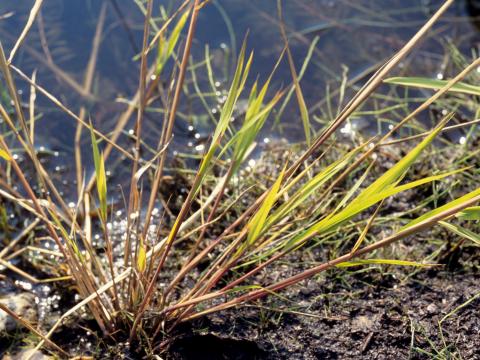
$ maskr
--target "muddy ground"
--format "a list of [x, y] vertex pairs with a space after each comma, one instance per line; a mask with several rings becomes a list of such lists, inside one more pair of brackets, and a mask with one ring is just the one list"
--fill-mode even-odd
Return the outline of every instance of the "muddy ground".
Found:
[[[239, 309], [209, 317], [196, 325], [197, 329], [193, 335], [174, 342], [166, 359], [435, 359], [480, 359], [480, 325], [478, 313], [479, 298], [457, 312], [439, 325], [440, 319], [480, 292], [480, 286], [477, 271], [424, 271], [402, 280], [392, 273], [384, 274], [374, 271], [348, 276], [345, 283], [333, 274], [327, 278], [309, 281], [304, 288], [288, 296], [292, 310], [279, 311], [280, 305], [275, 311], [265, 310], [264, 306]], [[294, 312], [302, 312], [309, 315], [301, 315]], [[289, 305], [282, 304], [284, 310]]]

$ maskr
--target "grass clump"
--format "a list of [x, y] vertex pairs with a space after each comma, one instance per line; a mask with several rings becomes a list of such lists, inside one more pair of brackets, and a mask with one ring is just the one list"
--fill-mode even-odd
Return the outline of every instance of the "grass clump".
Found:
[[[370, 139], [346, 151], [341, 151], [335, 159], [325, 155], [340, 147], [335, 140], [335, 131], [361, 108], [392, 70], [422, 38], [453, 1], [447, 1], [401, 50], [383, 65], [328, 125], [317, 133], [311, 125], [284, 27], [282, 31], [285, 48], [277, 63], [286, 52], [293, 83], [288, 93], [295, 92], [306, 137], [306, 146], [284, 158], [260, 192], [246, 190], [237, 197], [249, 199], [247, 206], [237, 206], [237, 199], [227, 196], [228, 190], [242, 182], [242, 168], [263, 126], [284, 95], [284, 90], [271, 94], [270, 85], [274, 70], [262, 86], [257, 80], [248, 90], [253, 53], [248, 53], [246, 40], [239, 53], [233, 77], [214, 130], [194, 172], [188, 179], [190, 186], [176, 213], [168, 213], [166, 205], [155, 233], [150, 231], [161, 188], [165, 184], [167, 158], [182, 96], [199, 12], [208, 4], [199, 0], [183, 2], [163, 24], [155, 29], [152, 25], [153, 0], [148, 0], [143, 8], [145, 14], [143, 44], [140, 56], [140, 77], [138, 92], [111, 136], [105, 135], [84, 120], [85, 113], [78, 117], [51, 94], [11, 64], [23, 39], [23, 32], [8, 61], [1, 47], [0, 68], [16, 113], [1, 112], [11, 131], [10, 143], [19, 144], [29, 157], [43, 192], [34, 191], [28, 176], [12, 155], [11, 145], [1, 136], [2, 178], [6, 178], [9, 167], [15, 175], [10, 177], [22, 185], [21, 195], [3, 180], [2, 190], [9, 200], [30, 212], [44, 224], [47, 233], [55, 242], [81, 301], [64, 313], [46, 335], [28, 325], [41, 339], [38, 346], [46, 345], [59, 350], [49, 339], [63, 321], [85, 307], [105, 336], [143, 344], [148, 354], [165, 349], [170, 334], [183, 323], [271, 295], [278, 296], [281, 291], [329, 269], [373, 264], [423, 267], [433, 265], [409, 259], [376, 258], [376, 251], [404, 238], [439, 224], [472, 241], [478, 241], [478, 236], [468, 230], [448, 222], [456, 218], [464, 221], [477, 220], [480, 189], [475, 189], [420, 215], [416, 214], [393, 233], [374, 240], [367, 239], [371, 229], [377, 225], [382, 208], [391, 197], [428, 184], [442, 182], [455, 175], [472, 172], [472, 168], [463, 166], [439, 173], [429, 173], [419, 179], [408, 181], [412, 166], [428, 149], [454, 116], [448, 113], [429, 131], [407, 140], [421, 140], [370, 183], [367, 176], [375, 166], [375, 154], [390, 142], [393, 134], [449, 91], [471, 95], [475, 86], [460, 83], [480, 62], [477, 58], [451, 80], [442, 82], [390, 79], [389, 83], [420, 86], [437, 89], [435, 93], [393, 126], [387, 134]], [[80, 130], [84, 127], [90, 130], [95, 173], [90, 179], [84, 177], [81, 159], [77, 156], [78, 199], [73, 207], [67, 206], [38, 158], [15, 86], [14, 74], [18, 75], [76, 120]], [[322, 244], [329, 238], [346, 230], [353, 222], [362, 229], [357, 239], [343, 253], [278, 280], [263, 284], [255, 281], [258, 274], [305, 247]], [[125, 234], [121, 242], [122, 254], [115, 253], [109, 221], [111, 214], [106, 172], [110, 153], [114, 149], [125, 155], [131, 163], [130, 189], [125, 206], [127, 210]], [[163, 109], [165, 115], [162, 133], [150, 159], [143, 157], [142, 130], [152, 96], [151, 90], [160, 80], [170, 81]], [[128, 120], [136, 112], [134, 152], [128, 151], [119, 144], [118, 138]], [[230, 121], [242, 97], [248, 98], [242, 124], [236, 130]], [[92, 232], [95, 227], [102, 228], [104, 252], [96, 251], [92, 245]], [[338, 192], [338, 187], [354, 174], [357, 179], [347, 193]], [[98, 222], [91, 212], [94, 202], [98, 203]], [[157, 50], [154, 62], [148, 56], [155, 46]], [[166, 74], [168, 65], [174, 67], [169, 79]], [[34, 17], [41, 0], [32, 11]], [[184, 41], [179, 40], [187, 27]], [[89, 92], [89, 80], [83, 90]]]

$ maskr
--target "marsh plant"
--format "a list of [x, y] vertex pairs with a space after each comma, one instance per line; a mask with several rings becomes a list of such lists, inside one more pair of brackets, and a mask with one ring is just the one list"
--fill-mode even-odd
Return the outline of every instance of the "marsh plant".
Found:
[[[398, 131], [441, 98], [455, 92], [467, 97], [478, 95], [478, 87], [460, 82], [480, 65], [480, 59], [476, 59], [450, 80], [431, 81], [427, 79], [393, 78], [390, 83], [434, 89], [431, 96], [382, 135], [370, 139], [344, 152], [338, 151], [335, 159], [328, 155], [337, 147], [336, 132], [364, 104], [395, 68], [420, 41], [453, 2], [447, 0], [404, 46], [383, 64], [326, 126], [317, 131], [310, 123], [310, 114], [304, 100], [298, 72], [281, 19], [281, 0], [278, 5], [284, 50], [277, 61], [288, 63], [293, 83], [278, 91], [272, 91], [271, 82], [275, 69], [264, 82], [252, 81], [250, 70], [255, 55], [248, 51], [247, 38], [240, 49], [228, 90], [215, 125], [196, 167], [188, 176], [189, 188], [175, 213], [166, 212], [167, 204], [158, 211], [159, 193], [169, 172], [166, 168], [174, 139], [172, 135], [182, 100], [185, 79], [191, 68], [191, 51], [199, 13], [210, 1], [187, 0], [162, 20], [152, 20], [153, 0], [138, 2], [145, 14], [142, 47], [137, 57], [140, 66], [138, 90], [108, 136], [97, 129], [83, 107], [78, 114], [64, 106], [59, 99], [14, 65], [15, 57], [41, 8], [43, 0], [37, 0], [21, 35], [9, 54], [0, 46], [0, 67], [3, 83], [14, 109], [2, 101], [0, 113], [10, 132], [0, 136], [1, 175], [0, 188], [2, 198], [31, 213], [37, 224], [41, 223], [58, 247], [57, 261], [68, 269], [65, 278], [53, 280], [70, 282], [80, 297], [79, 303], [64, 313], [47, 333], [24, 321], [2, 304], [2, 308], [41, 338], [37, 347], [45, 346], [55, 351], [67, 353], [49, 339], [65, 320], [86, 309], [105, 336], [147, 344], [151, 350], [165, 347], [169, 336], [180, 324], [269, 296], [281, 296], [281, 291], [329, 269], [376, 264], [423, 267], [432, 266], [415, 259], [378, 258], [379, 249], [440, 223], [458, 233], [468, 235], [455, 219], [470, 221], [479, 218], [480, 188], [448, 201], [405, 222], [398, 219], [397, 231], [383, 238], [376, 238], [369, 235], [386, 200], [405, 191], [450, 178], [474, 169], [460, 168], [444, 172], [431, 171], [427, 176], [410, 180], [412, 164], [429, 148], [456, 114], [448, 113], [429, 131], [410, 138], [392, 140]], [[35, 117], [27, 115], [17, 93], [16, 81], [24, 81], [38, 94], [44, 96], [78, 124], [77, 135], [89, 132], [95, 172], [87, 177], [81, 156], [80, 142], [75, 143], [78, 188], [75, 206], [68, 205], [38, 157], [35, 145]], [[240, 174], [269, 116], [290, 99], [298, 104], [301, 116], [299, 121], [305, 133], [305, 143], [300, 147], [293, 147], [261, 192], [248, 189], [236, 196], [230, 195], [242, 178]], [[258, 275], [295, 252], [316, 244], [322, 247], [322, 239], [341, 234], [353, 221], [363, 230], [344, 254], [269, 283], [258, 282]], [[111, 152], [120, 152], [131, 169], [130, 187], [125, 192], [126, 225], [120, 254], [113, 249], [119, 246], [112, 238], [110, 199], [114, 190], [106, 176]], [[143, 149], [142, 134], [148, 108], [161, 81], [167, 83], [162, 94], [164, 116], [161, 135], [153, 155]], [[407, 143], [409, 151], [389, 168], [372, 180], [368, 173], [377, 166], [376, 153], [384, 146], [402, 146]], [[90, 93], [99, 41], [95, 41], [83, 84], [77, 84], [84, 93]], [[123, 148], [118, 140], [129, 119], [135, 116], [134, 149]], [[100, 252], [92, 244], [92, 231], [101, 228], [104, 251]], [[29, 172], [17, 160], [12, 149], [20, 146], [28, 160]], [[247, 104], [239, 122], [230, 122], [242, 98]], [[356, 180], [348, 192], [339, 192], [337, 187], [354, 175]], [[105, 11], [103, 6], [96, 35], [101, 35]], [[29, 275], [2, 259], [18, 276]], [[241, 199], [247, 199], [246, 207], [237, 206]], [[34, 99], [29, 105], [30, 113], [34, 112]], [[22, 244], [7, 245], [11, 250]]]

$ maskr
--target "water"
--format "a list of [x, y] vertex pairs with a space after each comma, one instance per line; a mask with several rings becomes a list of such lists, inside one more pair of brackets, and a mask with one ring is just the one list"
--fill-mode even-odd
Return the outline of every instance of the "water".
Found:
[[[36, 71], [37, 81], [77, 114], [83, 105], [89, 119], [106, 134], [111, 130], [138, 86], [139, 62], [133, 60], [140, 47], [143, 29], [141, 12], [133, 0], [44, 0], [40, 21], [33, 26], [25, 43], [13, 63], [30, 76]], [[326, 100], [345, 80], [352, 86], [347, 89], [343, 103], [353, 94], [356, 85], [360, 85], [391, 55], [402, 46], [443, 2], [439, 1], [387, 1], [374, 1], [284, 0], [284, 16], [297, 69], [301, 67], [312, 41], [318, 41], [302, 82], [302, 89], [314, 124], [318, 129], [335, 115], [339, 106], [337, 94], [330, 102]], [[276, 0], [226, 0], [214, 1], [201, 10], [193, 50], [194, 63], [205, 59], [205, 46], [209, 47], [217, 96], [208, 98], [208, 107], [214, 112], [228, 86], [232, 72], [233, 62], [243, 39], [248, 31], [248, 48], [256, 51], [249, 84], [257, 77], [264, 82], [283, 48], [278, 25]], [[456, 1], [427, 38], [399, 68], [395, 74], [429, 76], [447, 76], [455, 70], [448, 64], [445, 68], [446, 38], [469, 57], [472, 48], [477, 48], [479, 39], [477, 27], [471, 12], [473, 1]], [[67, 198], [75, 199], [68, 194], [74, 179], [74, 151], [75, 121], [39, 94], [36, 101], [36, 144], [50, 151], [45, 158], [56, 180], [64, 183]], [[187, 80], [189, 94], [183, 95], [175, 130], [174, 152], [181, 154], [201, 152], [212, 128], [212, 121], [197, 97], [189, 74]], [[33, 1], [3, 0], [0, 5], [0, 40], [8, 53], [24, 25]], [[260, 144], [276, 137], [284, 137], [293, 142], [305, 139], [294, 97], [279, 120], [272, 118], [260, 137]], [[105, 24], [90, 98], [83, 97], [64, 79], [68, 77], [82, 85], [102, 4], [107, 6]], [[144, 131], [145, 141], [152, 147], [158, 142], [163, 118], [160, 104], [157, 100], [146, 115]], [[360, 130], [372, 133], [388, 126], [388, 120], [364, 117], [343, 129], [348, 136]], [[272, 91], [287, 87], [292, 82], [288, 65], [284, 61], [273, 77]], [[115, 155], [107, 165], [120, 183], [129, 176], [128, 163]], [[85, 130], [81, 143], [84, 163], [88, 170], [92, 170], [89, 133]], [[200, 67], [197, 74], [200, 89], [211, 92], [205, 69]], [[27, 108], [31, 88], [24, 81], [18, 81], [18, 87]], [[133, 128], [133, 115], [120, 142], [126, 149], [134, 144], [127, 132]], [[169, 12], [178, 1], [161, 2]], [[159, 16], [160, 1], [155, 1], [155, 16]], [[57, 67], [67, 75], [59, 73]], [[54, 65], [47, 60], [51, 57]], [[145, 157], [151, 156], [146, 150]]]

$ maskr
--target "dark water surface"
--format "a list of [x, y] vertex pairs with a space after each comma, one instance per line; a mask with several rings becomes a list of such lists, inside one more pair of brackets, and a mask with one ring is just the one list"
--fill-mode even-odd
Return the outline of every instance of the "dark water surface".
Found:
[[[36, 21], [13, 63], [30, 76], [36, 71], [37, 83], [44, 87], [76, 113], [85, 105], [88, 116], [97, 127], [106, 133], [113, 128], [127, 101], [132, 97], [138, 86], [139, 62], [133, 59], [140, 49], [143, 29], [143, 16], [134, 0], [44, 0], [40, 20]], [[350, 97], [356, 86], [360, 85], [390, 56], [403, 45], [440, 6], [443, 1], [369, 0], [283, 0], [284, 16], [297, 69], [301, 67], [312, 41], [317, 41], [301, 85], [313, 122], [318, 129], [335, 115], [338, 107], [338, 93], [331, 102], [325, 100], [328, 94], [333, 94], [344, 80], [349, 83], [344, 102]], [[247, 32], [249, 48], [256, 51], [249, 84], [258, 76], [262, 81], [268, 76], [283, 47], [279, 31], [276, 0], [216, 0], [201, 10], [193, 51], [193, 62], [202, 63], [208, 46], [214, 73], [215, 93], [210, 87], [205, 66], [199, 65], [196, 73], [201, 90], [216, 96], [206, 97], [213, 114], [229, 83], [234, 58]], [[478, 25], [475, 21], [475, 2], [457, 0], [436, 25], [427, 38], [399, 68], [396, 74], [436, 77], [451, 76], [452, 69], [446, 66], [447, 43], [451, 42], [467, 56], [478, 46]], [[72, 179], [74, 172], [74, 149], [75, 121], [42, 96], [38, 94], [36, 104], [36, 144], [58, 156], [50, 160], [59, 180]], [[203, 143], [209, 136], [212, 123], [206, 110], [197, 98], [190, 73], [187, 79], [189, 93], [182, 98], [179, 118], [175, 130], [175, 151], [179, 153], [201, 152]], [[34, 0], [1, 0], [0, 5], [0, 41], [8, 54], [25, 23]], [[260, 138], [262, 144], [276, 137], [284, 137], [291, 141], [302, 141], [304, 136], [294, 96], [283, 114], [277, 120], [274, 115]], [[102, 5], [106, 7], [106, 16], [90, 98], [83, 97], [65, 79], [65, 75], [82, 85]], [[145, 141], [153, 147], [158, 140], [163, 118], [160, 103], [156, 102], [147, 114], [144, 131]], [[284, 61], [274, 76], [272, 91], [290, 86], [291, 80], [290, 70]], [[88, 133], [84, 130], [82, 145], [85, 164], [91, 171], [91, 153]], [[169, 14], [179, 3], [175, 1], [155, 1], [155, 16], [160, 16], [160, 3]], [[357, 126], [373, 133], [378, 130], [379, 122], [361, 118]], [[28, 105], [30, 88], [26, 82], [19, 80], [18, 87], [24, 102]], [[133, 126], [133, 116], [120, 142], [125, 148], [134, 145], [127, 133]], [[128, 166], [118, 166], [116, 171], [118, 177], [128, 176]], [[114, 157], [107, 166], [111, 168], [117, 163]]]

